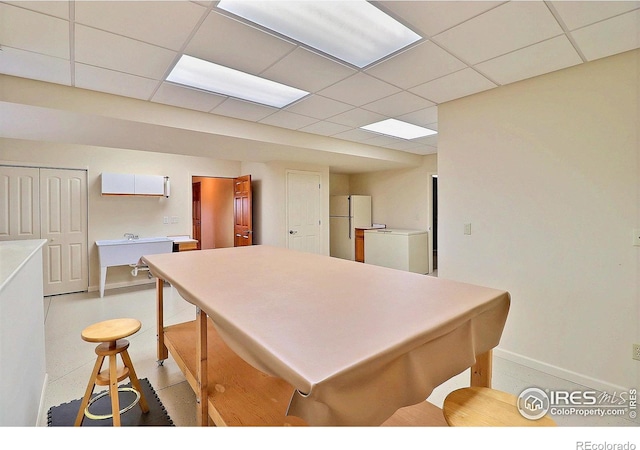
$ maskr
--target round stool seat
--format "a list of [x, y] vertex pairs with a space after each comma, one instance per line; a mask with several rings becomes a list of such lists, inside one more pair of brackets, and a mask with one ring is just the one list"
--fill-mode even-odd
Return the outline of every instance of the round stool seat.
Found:
[[494, 426], [501, 427], [516, 426], [520, 427], [543, 426], [555, 426], [553, 419], [546, 415], [537, 420], [530, 420], [521, 415], [517, 407], [518, 398], [512, 394], [484, 387], [470, 387], [456, 390], [446, 396], [443, 406], [443, 412], [446, 422], [451, 426]]
[[82, 339], [88, 342], [110, 342], [130, 336], [137, 332], [141, 327], [141, 323], [139, 320], [130, 318], [122, 318], [118, 319], [113, 319], [93, 324], [85, 328], [81, 333]]

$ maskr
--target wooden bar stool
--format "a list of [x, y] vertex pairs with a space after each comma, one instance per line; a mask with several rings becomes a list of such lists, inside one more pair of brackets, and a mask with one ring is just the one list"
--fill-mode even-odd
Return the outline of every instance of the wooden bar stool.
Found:
[[[128, 352], [129, 342], [125, 338], [134, 334], [142, 327], [139, 320], [127, 318], [121, 318], [104, 321], [91, 325], [83, 330], [81, 334], [83, 341], [101, 343], [94, 349], [98, 356], [75, 422], [75, 426], [81, 426], [85, 416], [96, 419], [102, 419], [113, 418], [113, 426], [121, 426], [120, 415], [139, 403], [143, 413], [149, 412], [149, 408], [143, 393]], [[106, 395], [110, 395], [112, 410], [111, 414], [98, 416], [90, 413], [89, 408], [95, 401]], [[127, 390], [136, 393], [136, 398], [131, 404], [124, 408], [120, 409], [118, 392]], [[90, 399], [96, 385], [109, 386], [109, 390]], [[118, 388], [118, 383], [127, 378], [130, 379], [133, 388]], [[123, 367], [118, 368], [116, 358], [119, 353], [124, 364]], [[104, 359], [108, 356], [109, 360], [108, 368], [101, 372]]]
[[520, 414], [517, 407], [518, 398], [508, 393], [484, 387], [471, 387], [455, 390], [446, 396], [443, 406], [443, 413], [448, 426], [486, 426], [509, 427], [513, 426], [522, 427], [547, 427], [556, 425], [553, 419], [546, 415], [536, 420], [527, 419]]

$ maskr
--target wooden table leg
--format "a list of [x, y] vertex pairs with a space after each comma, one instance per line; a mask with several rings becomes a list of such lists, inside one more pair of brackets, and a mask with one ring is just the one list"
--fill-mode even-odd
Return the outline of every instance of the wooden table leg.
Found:
[[477, 356], [476, 364], [471, 367], [470, 385], [473, 387], [486, 387], [491, 388], [492, 374], [492, 350], [489, 351]]
[[196, 394], [197, 398], [197, 424], [200, 426], [208, 426], [208, 391], [207, 356], [208, 352], [207, 345], [207, 314], [197, 307], [196, 316], [196, 325], [197, 329], [196, 346], [196, 357], [197, 365], [196, 376], [197, 390]]
[[159, 364], [163, 361], [168, 358], [168, 350], [164, 342], [164, 335], [163, 312], [163, 296], [164, 280], [157, 278], [156, 283], [157, 312], [157, 357]]

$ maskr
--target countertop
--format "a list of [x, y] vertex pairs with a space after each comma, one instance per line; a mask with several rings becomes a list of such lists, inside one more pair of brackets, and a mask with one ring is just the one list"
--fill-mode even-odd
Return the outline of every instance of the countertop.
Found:
[[0, 291], [4, 290], [10, 281], [14, 276], [24, 265], [47, 241], [43, 239], [36, 239], [34, 240], [26, 240], [4, 241], [0, 242]]

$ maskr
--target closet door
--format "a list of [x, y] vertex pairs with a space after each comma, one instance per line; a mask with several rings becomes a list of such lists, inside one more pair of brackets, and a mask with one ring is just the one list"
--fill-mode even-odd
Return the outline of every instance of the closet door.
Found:
[[14, 167], [0, 166], [0, 241], [28, 239], [40, 239], [39, 193], [39, 168]]
[[81, 170], [47, 169], [40, 169], [40, 200], [41, 222], [41, 238], [48, 240], [43, 252], [44, 296], [88, 290], [87, 211], [87, 199], [86, 172]]

